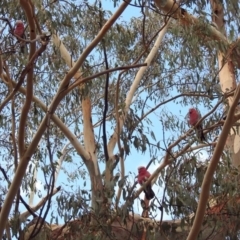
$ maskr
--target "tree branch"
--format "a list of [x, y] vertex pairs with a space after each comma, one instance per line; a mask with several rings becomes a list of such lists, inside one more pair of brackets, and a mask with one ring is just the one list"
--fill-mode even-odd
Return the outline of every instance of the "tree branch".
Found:
[[[21, 85], [22, 85], [27, 74], [30, 73], [31, 69], [32, 71], [33, 69], [34, 64], [37, 59], [46, 48], [46, 44], [43, 44], [33, 55], [23, 70], [21, 74], [18, 82], [15, 86], [15, 87], [11, 93], [7, 96], [1, 104], [0, 107], [0, 112], [1, 112], [5, 105], [11, 100], [18, 90]], [[7, 75], [9, 75], [8, 73]]]
[[99, 73], [93, 74], [93, 75], [88, 77], [82, 78], [82, 76], [81, 76], [73, 83], [68, 87], [67, 92], [68, 93], [76, 87], [87, 82], [88, 81], [98, 77], [112, 72], [121, 70], [126, 69], [139, 68], [137, 67], [147, 66], [147, 64], [146, 63], [142, 63], [140, 64], [136, 64], [128, 66], [125, 66], [113, 68], [106, 70], [103, 71]]
[[218, 163], [225, 145], [226, 140], [228, 136], [230, 129], [233, 123], [234, 114], [235, 112], [235, 108], [237, 107], [240, 96], [240, 84], [237, 88], [235, 93], [233, 102], [228, 114], [218, 141], [216, 146], [214, 150], [213, 156], [210, 162], [203, 180], [200, 197], [197, 210], [196, 215], [194, 219], [193, 226], [188, 236], [187, 240], [194, 240], [196, 239], [201, 227], [201, 224], [203, 220], [205, 212], [207, 202], [208, 202], [210, 186], [211, 186], [213, 175]]
[[[85, 151], [83, 147], [80, 143], [76, 137], [66, 126], [56, 114], [53, 114], [52, 117], [53, 122], [54, 122], [68, 139], [74, 147], [78, 154], [82, 157], [83, 161], [87, 160], [91, 159], [90, 158], [89, 154]], [[38, 97], [33, 96], [33, 102], [34, 102], [45, 112], [49, 111], [48, 110], [47, 106], [41, 101], [37, 98]], [[26, 95], [26, 89], [22, 87], [20, 87], [18, 91], [25, 95]], [[10, 79], [7, 81], [11, 81], [14, 86], [15, 86], [18, 84]]]
[[[51, 194], [46, 195], [45, 197], [41, 199], [39, 203], [33, 207], [30, 208], [32, 212], [34, 212], [38, 211], [47, 200], [54, 195], [60, 191], [61, 187], [58, 187], [54, 189]], [[26, 212], [20, 214], [19, 217], [21, 223], [26, 221], [27, 218], [31, 215], [32, 215], [30, 211], [26, 211]]]
[[[25, 129], [27, 121], [28, 115], [31, 105], [33, 93], [33, 78], [34, 74], [33, 67], [33, 61], [32, 63], [28, 73], [27, 74], [27, 85], [26, 89], [27, 89], [26, 99], [22, 109], [20, 118], [19, 127], [19, 134], [18, 138], [19, 152], [20, 157], [24, 156], [25, 146], [25, 133], [26, 129]], [[35, 26], [34, 22], [32, 18], [34, 10], [35, 9], [31, 7], [30, 3], [26, 0], [20, 0], [20, 4], [23, 9], [25, 12], [27, 18], [30, 31], [30, 38], [31, 40], [36, 38]], [[35, 53], [36, 49], [36, 42], [31, 42], [30, 47], [29, 60], [31, 60]], [[0, 234], [1, 236], [1, 231]]]
[[[184, 26], [194, 26], [192, 25], [199, 26], [199, 28], [197, 34], [201, 36], [204, 36], [204, 41], [209, 40], [219, 40], [223, 43], [221, 44], [229, 45], [227, 38], [219, 31], [214, 27], [209, 24], [208, 27], [208, 31], [206, 31], [206, 26], [204, 26], [201, 30], [201, 25], [198, 19], [188, 13], [185, 9], [181, 8], [179, 4], [176, 1], [172, 0], [154, 0], [155, 3], [158, 8], [166, 13], [166, 15], [172, 18], [179, 20], [179, 23]], [[210, 38], [206, 39], [206, 36]]]
[[147, 68], [151, 63], [158, 50], [164, 36], [167, 30], [169, 23], [169, 19], [164, 25], [162, 29], [159, 33], [158, 37], [152, 49], [149, 54], [144, 63], [148, 63], [146, 67], [141, 67], [138, 72], [131, 86], [125, 101], [125, 107], [123, 112], [121, 116], [118, 121], [119, 121], [119, 126], [115, 126], [114, 132], [108, 144], [108, 149], [110, 157], [113, 156], [113, 151], [115, 147], [117, 140], [118, 136], [120, 133], [122, 129], [127, 113], [129, 109], [135, 92], [141, 80], [143, 75]]

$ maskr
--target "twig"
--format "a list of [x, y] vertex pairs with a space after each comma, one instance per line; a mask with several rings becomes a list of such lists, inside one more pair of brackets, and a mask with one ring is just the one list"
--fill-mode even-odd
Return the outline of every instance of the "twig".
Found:
[[76, 87], [80, 85], [81, 84], [86, 83], [88, 81], [103, 75], [106, 74], [116, 71], [126, 69], [136, 68], [144, 66], [148, 66], [147, 65], [146, 63], [141, 63], [143, 64], [138, 64], [127, 66], [118, 67], [106, 70], [101, 72], [85, 78], [81, 78], [81, 79], [75, 81], [75, 82], [68, 86], [67, 91], [66, 89], [67, 93], [68, 93]]

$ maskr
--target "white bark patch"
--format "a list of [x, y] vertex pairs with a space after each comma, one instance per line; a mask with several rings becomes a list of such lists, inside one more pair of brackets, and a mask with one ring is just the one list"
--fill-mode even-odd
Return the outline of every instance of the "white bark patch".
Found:
[[234, 142], [234, 153], [237, 154], [239, 152], [240, 148], [240, 136], [239, 135], [235, 135]]

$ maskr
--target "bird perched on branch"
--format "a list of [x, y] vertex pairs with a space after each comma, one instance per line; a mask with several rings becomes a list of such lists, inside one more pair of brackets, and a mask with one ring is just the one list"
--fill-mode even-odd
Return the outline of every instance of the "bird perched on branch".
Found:
[[[191, 127], [195, 127], [196, 123], [201, 119], [201, 115], [199, 111], [198, 110], [194, 108], [190, 108], [188, 114], [187, 113], [188, 123]], [[203, 131], [202, 124], [198, 124], [195, 129], [196, 129], [196, 134], [198, 139], [202, 142], [202, 141], [206, 141]]]
[[[25, 37], [24, 30], [25, 30], [23, 22], [21, 20], [17, 20], [15, 24], [14, 33], [16, 35], [20, 37], [21, 38], [25, 39]], [[22, 54], [23, 52], [24, 54], [25, 44], [22, 40], [21, 42], [18, 38], [18, 42], [20, 42], [20, 47]]]
[[[151, 175], [147, 170], [145, 167], [142, 166], [138, 168], [138, 183], [141, 185], [143, 185], [148, 179]], [[147, 200], [152, 200], [150, 199], [154, 198], [155, 194], [153, 190], [152, 189], [151, 182], [145, 186], [144, 190], [145, 196]]]

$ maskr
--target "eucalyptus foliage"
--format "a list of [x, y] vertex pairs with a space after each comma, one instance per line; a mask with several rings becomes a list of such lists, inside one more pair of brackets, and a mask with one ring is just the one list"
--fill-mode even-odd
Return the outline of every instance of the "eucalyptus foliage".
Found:
[[[223, 107], [225, 99], [218, 85], [218, 72], [217, 51], [223, 47], [213, 40], [205, 41], [203, 36], [198, 34], [198, 29], [204, 29], [207, 37], [211, 16], [209, 4], [205, 1], [187, 1], [182, 7], [199, 18], [199, 26], [184, 27], [179, 25], [177, 20], [173, 19], [152, 64], [146, 70], [136, 91], [121, 134], [120, 139], [124, 153], [125, 175], [124, 179], [119, 179], [120, 163], [114, 169], [112, 181], [106, 184], [107, 197], [111, 199], [108, 214], [117, 214], [121, 222], [127, 222], [129, 212], [141, 212], [133, 198], [136, 186], [132, 192], [139, 163], [135, 156], [141, 156], [146, 159], [146, 166], [152, 158], [150, 168], [154, 169], [162, 162], [169, 146], [182, 138], [171, 150], [172, 164], [162, 170], [154, 186], [157, 191], [157, 199], [151, 203], [149, 216], [163, 223], [166, 216], [182, 220], [182, 227], [191, 223], [190, 215], [196, 212], [202, 181], [213, 152], [214, 145], [209, 144], [214, 141], [221, 131], [221, 125], [212, 128], [224, 115]], [[20, 225], [18, 215], [27, 209], [22, 203], [20, 196], [27, 202], [30, 195], [34, 193], [35, 197], [34, 205], [44, 196], [51, 193], [55, 186], [61, 185], [61, 191], [51, 198], [35, 213], [50, 223], [64, 224], [74, 219], [79, 219], [83, 222], [81, 232], [85, 236], [95, 234], [101, 227], [110, 239], [118, 239], [108, 226], [103, 224], [106, 219], [100, 209], [106, 202], [99, 202], [100, 208], [99, 212], [93, 212], [100, 224], [99, 229], [89, 230], [90, 220], [86, 217], [92, 211], [91, 204], [91, 191], [90, 176], [84, 163], [62, 131], [49, 118], [49, 124], [36, 150], [31, 159], [21, 185], [20, 192], [16, 197], [10, 213], [12, 234], [18, 238], [27, 221]], [[104, 152], [103, 124], [106, 123], [106, 140], [110, 139], [116, 124], [116, 111], [121, 116], [129, 90], [139, 69], [135, 67], [100, 75], [86, 82], [83, 89], [76, 87], [62, 99], [55, 113], [84, 146], [83, 131], [83, 116], [81, 102], [86, 96], [90, 96], [91, 104], [91, 120], [93, 124], [98, 159], [103, 181], [106, 156]], [[130, 20], [124, 14], [106, 34], [102, 40], [86, 58], [80, 70], [83, 77], [89, 77], [109, 69], [143, 63], [148, 55], [167, 18], [150, 2], [132, 2]], [[93, 40], [118, 6], [120, 2], [50, 1], [31, 1], [35, 8], [35, 16], [42, 31], [57, 34], [71, 55], [72, 60], [76, 61], [86, 48]], [[0, 144], [1, 174], [0, 201], [4, 203], [6, 194], [14, 176], [19, 161], [18, 146], [18, 138], [21, 113], [26, 97], [22, 92], [17, 91], [12, 99], [5, 105], [0, 114]], [[21, 19], [26, 25], [25, 36], [29, 40], [29, 28], [25, 14], [18, 1], [1, 0], [0, 5], [0, 47], [4, 71], [8, 71], [12, 80], [17, 83], [28, 62], [29, 42], [25, 53], [21, 54], [17, 39], [12, 33], [15, 21]], [[58, 47], [50, 41], [45, 49], [34, 63], [33, 95], [48, 107], [55, 96], [59, 86], [69, 69], [62, 57]], [[240, 175], [231, 165], [228, 154], [224, 153], [214, 177], [210, 194], [212, 197], [226, 196], [230, 199], [239, 195], [238, 180]], [[189, 130], [185, 117], [190, 107], [198, 107], [204, 116], [219, 103], [217, 109], [204, 120], [204, 127], [207, 131], [208, 146], [200, 148], [194, 132]], [[39, 103], [33, 100], [27, 118], [25, 133], [26, 148], [31, 141], [45, 115]], [[239, 4], [237, 0], [223, 2], [226, 13], [226, 31], [231, 41], [236, 39], [239, 25]], [[0, 104], [4, 101], [15, 87], [1, 78], [0, 85]], [[213, 218], [210, 213], [206, 218], [205, 226], [212, 225], [215, 233], [222, 230], [222, 218]], [[232, 203], [229, 225], [238, 217], [238, 206]], [[117, 194], [119, 187], [123, 189], [118, 209], [114, 209]], [[59, 177], [55, 183], [55, 175], [61, 156], [63, 161]], [[197, 150], [182, 151], [187, 144]], [[114, 152], [118, 158], [121, 155], [117, 146]], [[25, 76], [22, 87], [26, 88], [27, 84]], [[42, 44], [37, 41], [37, 49]], [[75, 79], [71, 79], [70, 84], [74, 84]], [[237, 232], [238, 224], [233, 231]], [[225, 236], [232, 234], [225, 232]]]

